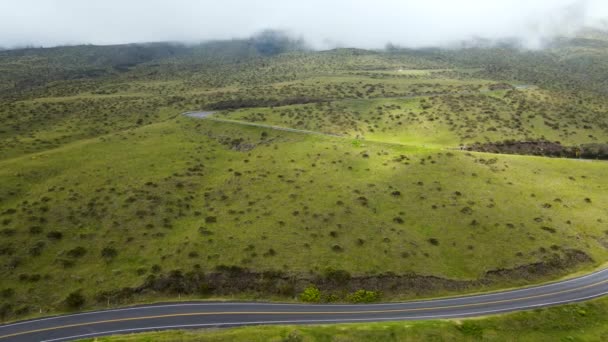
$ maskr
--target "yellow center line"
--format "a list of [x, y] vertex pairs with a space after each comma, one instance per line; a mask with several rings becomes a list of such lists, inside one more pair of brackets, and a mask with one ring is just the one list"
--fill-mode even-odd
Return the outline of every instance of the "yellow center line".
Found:
[[302, 311], [298, 312], [280, 311], [241, 311], [209, 312], [185, 313], [135, 317], [105, 320], [65, 325], [53, 327], [37, 329], [0, 336], [0, 339], [34, 333], [76, 327], [109, 323], [165, 318], [177, 317], [196, 316], [233, 315], [323, 315], [346, 314], [368, 314], [397, 313], [436, 310], [478, 306], [518, 301], [543, 297], [572, 292], [608, 283], [608, 279], [599, 282], [571, 289], [558, 291], [554, 292], [510, 299], [464, 304], [430, 307], [402, 309], [371, 310], [349, 311]]

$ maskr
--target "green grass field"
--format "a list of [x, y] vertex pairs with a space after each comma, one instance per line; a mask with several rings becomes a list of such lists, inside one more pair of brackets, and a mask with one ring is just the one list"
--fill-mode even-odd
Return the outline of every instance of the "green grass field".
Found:
[[[293, 53], [221, 63], [209, 57], [178, 57], [132, 66], [127, 72], [108, 71], [97, 77], [51, 80], [43, 86], [3, 92], [0, 98], [0, 279], [0, 319], [5, 320], [76, 309], [178, 298], [246, 298], [294, 300], [307, 284], [318, 284], [328, 301], [345, 301], [346, 294], [362, 287], [382, 292], [384, 300], [426, 297], [509, 287], [558, 278], [572, 272], [591, 269], [608, 261], [608, 163], [599, 161], [461, 152], [460, 144], [506, 140], [546, 139], [572, 145], [594, 142], [605, 143], [608, 136], [607, 102], [601, 97], [540, 87], [519, 89], [477, 69], [440, 63], [417, 56], [339, 50], [330, 52]], [[182, 116], [182, 112], [216, 106], [235, 107], [218, 111], [213, 117], [331, 133], [339, 136], [310, 135]], [[4, 86], [21, 85], [32, 60], [3, 56], [13, 62], [1, 65], [20, 77], [3, 74]], [[72, 308], [64, 301], [70, 293], [80, 293], [85, 303]], [[372, 282], [380, 276], [392, 277], [393, 283]]]

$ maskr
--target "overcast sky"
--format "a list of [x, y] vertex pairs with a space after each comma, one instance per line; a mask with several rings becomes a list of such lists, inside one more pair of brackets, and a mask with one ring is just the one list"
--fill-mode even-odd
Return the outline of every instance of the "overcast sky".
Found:
[[246, 37], [260, 30], [269, 28], [286, 30], [309, 41], [316, 47], [353, 46], [366, 48], [383, 46], [388, 42], [406, 46], [426, 46], [467, 39], [475, 36], [491, 38], [517, 37], [526, 39], [530, 46], [535, 46], [542, 38], [558, 34], [566, 34], [586, 25], [597, 25], [608, 16], [608, 0], [345, 0], [82, 0], [0, 0], [0, 46], [11, 47], [27, 45], [44, 46], [85, 43], [102, 44], [160, 41], [193, 41]]

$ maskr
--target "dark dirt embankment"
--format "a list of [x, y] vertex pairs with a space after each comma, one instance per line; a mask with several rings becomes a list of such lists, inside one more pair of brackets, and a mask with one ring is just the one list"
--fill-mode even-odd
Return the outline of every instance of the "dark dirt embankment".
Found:
[[560, 254], [553, 254], [542, 261], [509, 269], [489, 270], [481, 279], [472, 281], [447, 279], [438, 277], [413, 274], [400, 275], [389, 273], [371, 276], [352, 276], [346, 271], [329, 269], [322, 273], [311, 277], [302, 277], [290, 275], [280, 271], [255, 272], [238, 266], [219, 266], [212, 272], [204, 272], [196, 268], [187, 272], [176, 270], [161, 274], [150, 275], [142, 285], [98, 293], [95, 299], [101, 304], [109, 300], [113, 304], [130, 303], [136, 295], [156, 293], [165, 294], [187, 294], [204, 296], [228, 296], [238, 294], [246, 294], [255, 297], [281, 296], [291, 298], [297, 296], [303, 289], [312, 284], [317, 287], [333, 301], [344, 301], [347, 293], [362, 289], [378, 291], [388, 297], [392, 296], [407, 297], [418, 297], [449, 293], [460, 294], [467, 291], [481, 290], [496, 285], [538, 281], [562, 275], [573, 268], [594, 262], [591, 257], [579, 250], [565, 250]]
[[537, 141], [510, 141], [491, 143], [476, 143], [462, 148], [466, 150], [481, 152], [511, 154], [528, 155], [551, 157], [594, 159], [608, 160], [608, 143], [604, 144], [600, 143], [583, 144], [579, 146], [565, 146], [558, 142], [553, 142], [541, 140]]

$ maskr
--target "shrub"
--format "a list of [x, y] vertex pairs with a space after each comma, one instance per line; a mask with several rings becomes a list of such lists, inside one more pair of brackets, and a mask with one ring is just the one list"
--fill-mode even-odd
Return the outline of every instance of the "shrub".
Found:
[[298, 330], [292, 330], [287, 337], [282, 340], [284, 342], [299, 342], [304, 341], [303, 337], [302, 336], [299, 332]]
[[199, 285], [198, 289], [198, 293], [203, 296], [208, 296], [212, 294], [215, 289], [212, 285], [205, 282], [203, 282]]
[[438, 239], [434, 238], [430, 238], [429, 240], [428, 238], [428, 242], [433, 245], [436, 246], [440, 245], [439, 244], [439, 243]]
[[483, 334], [483, 329], [481, 326], [474, 322], [468, 321], [464, 321], [461, 325], [457, 326], [458, 330], [463, 334], [469, 336], [471, 336], [477, 338], [481, 338]]
[[14, 229], [7, 228], [0, 231], [1, 234], [8, 237], [13, 236], [16, 234], [16, 230]]
[[351, 276], [349, 272], [344, 270], [337, 270], [330, 267], [330, 268], [325, 269], [323, 273], [323, 278], [327, 281], [342, 285], [346, 284], [351, 278]]
[[79, 308], [83, 306], [85, 302], [85, 297], [78, 291], [76, 291], [71, 293], [66, 297], [65, 302], [67, 306], [74, 309]]
[[13, 255], [16, 251], [15, 247], [11, 244], [3, 244], [5, 245], [0, 245], [0, 256], [6, 255], [9, 256]]
[[473, 211], [470, 207], [465, 207], [461, 209], [461, 213], [465, 214], [470, 215], [474, 212]]
[[87, 251], [84, 247], [79, 246], [72, 249], [67, 252], [67, 256], [71, 257], [72, 258], [79, 258], [85, 255]]
[[101, 251], [101, 256], [106, 259], [112, 259], [116, 257], [118, 253], [116, 249], [112, 247], [104, 247]]
[[0, 319], [4, 320], [12, 314], [12, 309], [13, 309], [12, 305], [8, 303], [3, 303], [5, 304], [0, 305]]
[[13, 296], [14, 296], [15, 292], [13, 288], [6, 288], [0, 291], [0, 297], [5, 298], [9, 298]]
[[35, 244], [29, 249], [29, 254], [32, 256], [39, 256], [42, 252], [43, 249], [45, 245], [46, 244], [42, 241], [40, 241]]
[[42, 233], [42, 227], [38, 226], [33, 226], [29, 228], [29, 233], [33, 235], [34, 235]]
[[63, 268], [70, 268], [74, 266], [75, 264], [76, 263], [72, 260], [64, 259], [57, 259], [57, 262], [61, 264]]
[[339, 301], [340, 298], [337, 295], [333, 294], [326, 294], [328, 295], [323, 295], [322, 300], [324, 302], [330, 303]]
[[274, 256], [278, 253], [272, 248], [271, 247], [268, 251], [263, 254], [263, 256], [267, 257], [272, 256]]
[[59, 240], [63, 238], [63, 234], [60, 232], [56, 231], [52, 231], [47, 234], [47, 238], [48, 238], [52, 240]]
[[213, 235], [213, 232], [209, 230], [204, 227], [199, 227], [199, 229], [198, 230], [201, 235], [206, 236]]
[[556, 233], [556, 229], [554, 228], [549, 227], [545, 226], [544, 226], [540, 228], [550, 233]]
[[376, 291], [370, 291], [362, 289], [350, 294], [347, 296], [347, 300], [354, 303], [367, 303], [374, 302], [379, 300], [381, 296], [380, 292]]
[[308, 287], [300, 294], [300, 300], [306, 302], [319, 302], [321, 298], [321, 293], [319, 289], [312, 285]]
[[5, 266], [10, 270], [17, 268], [22, 263], [22, 259], [19, 257], [13, 257], [7, 262]]
[[27, 305], [26, 305], [18, 307], [14, 310], [14, 314], [18, 316], [26, 315], [27, 314], [31, 312], [31, 307]]

